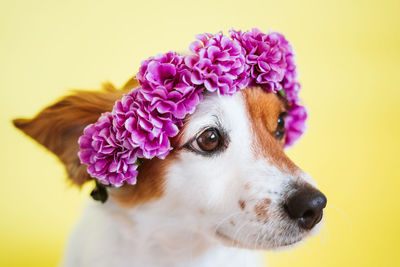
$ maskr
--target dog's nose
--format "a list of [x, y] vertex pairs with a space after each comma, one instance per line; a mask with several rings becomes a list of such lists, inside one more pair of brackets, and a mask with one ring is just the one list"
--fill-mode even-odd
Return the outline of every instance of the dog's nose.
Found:
[[313, 188], [304, 188], [296, 192], [291, 196], [290, 196], [285, 205], [285, 209], [291, 218], [297, 220], [300, 226], [301, 227], [308, 230], [312, 229], [322, 218], [323, 210], [327, 204], [327, 200], [324, 194], [317, 190]]

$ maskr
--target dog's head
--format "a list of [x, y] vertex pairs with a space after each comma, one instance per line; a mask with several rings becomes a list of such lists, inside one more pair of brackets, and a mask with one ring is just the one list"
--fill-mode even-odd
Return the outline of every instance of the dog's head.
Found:
[[[140, 167], [136, 185], [126, 185], [119, 188], [109, 188], [108, 192], [114, 201], [125, 207], [137, 207], [148, 203], [161, 204], [171, 209], [171, 216], [181, 216], [192, 219], [205, 233], [218, 238], [227, 244], [259, 249], [274, 248], [290, 245], [302, 240], [321, 220], [326, 201], [325, 196], [317, 190], [310, 177], [293, 163], [285, 154], [283, 148], [285, 141], [285, 102], [276, 94], [257, 88], [247, 88], [232, 96], [219, 96], [215, 94], [206, 94], [194, 113], [186, 118], [179, 135], [171, 141], [174, 148], [166, 159], [144, 160]], [[78, 148], [77, 140], [85, 126], [96, 121], [101, 112], [110, 110], [113, 104], [126, 90], [111, 89], [103, 92], [78, 92], [45, 109], [32, 120], [15, 120], [15, 125], [57, 155], [66, 166], [69, 175], [75, 183], [80, 184], [90, 180], [85, 165], [81, 165], [77, 156]], [[131, 88], [137, 85], [134, 79], [125, 88]]]

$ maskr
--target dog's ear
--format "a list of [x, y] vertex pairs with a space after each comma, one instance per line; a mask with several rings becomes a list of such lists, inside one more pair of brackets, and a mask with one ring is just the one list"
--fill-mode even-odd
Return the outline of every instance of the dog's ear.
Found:
[[83, 91], [77, 90], [71, 95], [65, 97], [55, 103], [45, 108], [32, 119], [17, 119], [13, 120], [14, 125], [19, 129], [55, 154], [65, 165], [69, 177], [76, 184], [81, 185], [90, 179], [86, 169], [86, 165], [82, 165], [77, 154], [79, 149], [78, 139], [82, 134], [83, 130], [88, 124], [96, 122], [100, 115], [104, 112], [111, 111], [115, 101], [121, 98], [124, 93], [133, 88], [138, 86], [137, 81], [133, 78], [120, 90], [115, 89], [113, 85], [108, 83], [104, 85], [102, 91]]

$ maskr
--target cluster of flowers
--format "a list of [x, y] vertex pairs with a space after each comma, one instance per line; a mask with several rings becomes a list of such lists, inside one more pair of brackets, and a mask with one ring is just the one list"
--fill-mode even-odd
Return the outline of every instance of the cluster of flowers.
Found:
[[137, 160], [141, 158], [149, 159], [154, 157], [165, 158], [171, 149], [169, 138], [177, 135], [185, 116], [194, 112], [197, 105], [201, 102], [204, 91], [216, 92], [220, 95], [232, 95], [245, 87], [259, 86], [270, 92], [279, 93], [287, 99], [290, 107], [286, 121], [287, 136], [285, 145], [290, 146], [303, 132], [307, 115], [304, 107], [300, 105], [298, 95], [300, 86], [296, 79], [296, 69], [292, 48], [283, 35], [276, 33], [264, 34], [256, 28], [251, 31], [245, 32], [231, 30], [229, 38], [221, 33], [199, 35], [190, 48], [193, 54], [185, 56], [170, 52], [143, 61], [137, 77], [141, 87], [134, 89], [120, 100], [116, 102], [112, 111], [102, 114], [96, 123], [87, 126], [79, 140], [80, 149], [79, 156], [82, 163], [88, 165], [88, 173], [102, 183], [118, 187], [126, 183], [135, 185], [137, 174]]

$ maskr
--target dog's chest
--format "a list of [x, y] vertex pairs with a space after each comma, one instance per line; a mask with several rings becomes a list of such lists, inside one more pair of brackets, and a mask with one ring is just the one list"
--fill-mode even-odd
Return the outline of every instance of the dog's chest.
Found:
[[[115, 266], [122, 267], [144, 266], [149, 267], [165, 267], [169, 266], [184, 267], [203, 267], [228, 266], [232, 267], [255, 266], [261, 266], [258, 260], [258, 255], [253, 251], [216, 245], [211, 245], [198, 234], [194, 232], [184, 232], [186, 227], [180, 227], [168, 222], [159, 222], [155, 225], [154, 220], [145, 219], [133, 224], [117, 211], [105, 211], [104, 206], [100, 207], [95, 203], [86, 208], [81, 219], [71, 235], [62, 265], [68, 267], [92, 266], [101, 267]], [[174, 234], [180, 231], [183, 235]]]

